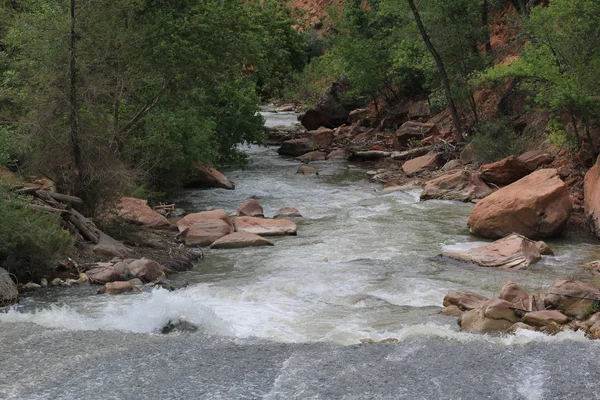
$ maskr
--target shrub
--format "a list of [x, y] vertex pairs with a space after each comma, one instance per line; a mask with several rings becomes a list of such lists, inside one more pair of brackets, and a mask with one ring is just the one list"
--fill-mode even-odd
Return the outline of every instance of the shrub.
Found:
[[74, 245], [74, 238], [60, 226], [59, 216], [35, 211], [28, 207], [28, 202], [26, 198], [12, 195], [4, 188], [0, 187], [0, 267], [4, 268], [21, 279], [30, 278], [37, 275], [43, 268], [49, 265], [59, 255], [68, 254]]
[[505, 118], [499, 119], [488, 121], [482, 123], [478, 132], [474, 135], [472, 140], [473, 150], [476, 161], [483, 163], [490, 163], [512, 155], [518, 156], [526, 150], [529, 139], [526, 134], [516, 134], [509, 119]]

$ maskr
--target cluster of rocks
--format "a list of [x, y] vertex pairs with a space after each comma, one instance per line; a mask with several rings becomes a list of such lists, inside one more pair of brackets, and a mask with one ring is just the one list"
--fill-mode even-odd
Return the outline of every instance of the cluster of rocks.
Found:
[[458, 323], [463, 331], [473, 333], [488, 334], [514, 333], [520, 329], [524, 329], [554, 334], [564, 330], [576, 331], [583, 330], [590, 339], [600, 339], [600, 288], [588, 283], [570, 280], [559, 280], [549, 287], [546, 293], [530, 294], [510, 280], [502, 285], [499, 298], [490, 298], [470, 292], [452, 292], [445, 296], [443, 303], [445, 308], [440, 312], [444, 315], [458, 316]]

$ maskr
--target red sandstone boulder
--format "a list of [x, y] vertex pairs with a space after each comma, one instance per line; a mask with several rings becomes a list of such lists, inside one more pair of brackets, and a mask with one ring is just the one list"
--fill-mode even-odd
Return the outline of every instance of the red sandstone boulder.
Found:
[[486, 164], [481, 167], [479, 176], [484, 182], [502, 186], [513, 183], [527, 175], [531, 172], [523, 161], [512, 156], [506, 158], [491, 164]]
[[475, 309], [465, 312], [459, 319], [459, 323], [461, 330], [472, 333], [486, 334], [491, 333], [505, 333], [510, 330], [514, 323], [518, 322], [520, 318], [513, 308], [512, 304], [500, 299], [490, 299]]
[[157, 262], [153, 260], [147, 259], [146, 257], [130, 262], [125, 268], [124, 275], [128, 278], [137, 278], [144, 282], [150, 282], [155, 280], [164, 275], [166, 268]]
[[200, 188], [221, 188], [231, 190], [235, 188], [234, 184], [229, 181], [221, 172], [213, 168], [210, 168], [203, 165], [198, 165], [196, 170], [195, 175], [185, 186], [187, 187]]
[[330, 147], [334, 139], [334, 131], [330, 129], [321, 127], [320, 128], [306, 133], [305, 137], [284, 141], [278, 151], [279, 155], [301, 156], [307, 153], [318, 150], [327, 149]]
[[584, 319], [595, 312], [600, 298], [600, 288], [591, 284], [582, 282], [567, 280], [561, 280], [556, 282], [549, 288], [545, 302], [547, 307], [562, 311], [567, 316], [579, 319]]
[[450, 292], [444, 297], [443, 302], [444, 307], [455, 306], [462, 310], [472, 310], [479, 307], [486, 302], [490, 300], [490, 298], [475, 293], [469, 292]]
[[212, 249], [232, 249], [252, 247], [267, 246], [273, 246], [274, 243], [258, 235], [252, 233], [246, 232], [234, 232], [219, 239], [213, 243], [210, 247]]
[[220, 219], [208, 219], [199, 221], [188, 228], [185, 234], [185, 242], [186, 246], [201, 246], [199, 247], [209, 246], [218, 239], [233, 232], [232, 227], [226, 222]]
[[393, 144], [394, 142], [394, 149], [398, 151], [408, 149], [410, 140], [422, 140], [427, 137], [438, 134], [437, 126], [435, 124], [410, 121], [404, 123], [394, 135]]
[[541, 150], [533, 150], [522, 154], [517, 158], [524, 163], [529, 172], [535, 171], [538, 167], [550, 164], [554, 159], [551, 155]]
[[466, 171], [459, 171], [451, 174], [444, 175], [428, 182], [425, 187], [420, 197], [421, 200], [439, 199], [442, 200], [454, 200], [466, 202], [481, 199], [492, 193], [492, 190], [484, 182], [480, 180], [477, 174]]
[[584, 184], [584, 208], [590, 228], [596, 236], [600, 237], [600, 155], [594, 165], [585, 175]]
[[496, 239], [509, 235], [514, 232], [530, 238], [540, 238], [553, 236], [563, 231], [572, 212], [572, 205], [567, 186], [562, 182], [555, 169], [543, 169], [535, 172], [518, 181], [495, 192], [482, 200], [474, 207], [468, 220], [468, 225], [472, 234], [484, 237]]
[[105, 294], [116, 295], [131, 292], [135, 290], [139, 290], [132, 282], [126, 281], [119, 281], [115, 282], [109, 282], [104, 285], [98, 292], [98, 294]]
[[405, 174], [410, 175], [418, 173], [425, 170], [434, 169], [441, 166], [442, 161], [435, 151], [431, 151], [425, 155], [420, 157], [415, 158], [407, 161], [403, 164], [402, 168]]
[[547, 326], [554, 322], [559, 325], [563, 325], [570, 321], [568, 317], [559, 311], [555, 310], [541, 310], [527, 313], [523, 318], [522, 322], [531, 326], [538, 327]]
[[304, 163], [307, 163], [326, 160], [327, 156], [327, 152], [316, 151], [312, 151], [296, 158], [299, 162], [300, 161]]
[[108, 263], [103, 264], [92, 268], [85, 272], [91, 283], [103, 284], [116, 281], [121, 281], [125, 279], [122, 269]]
[[482, 246], [462, 252], [443, 252], [442, 256], [466, 262], [472, 262], [485, 267], [495, 267], [503, 269], [517, 270], [526, 269], [538, 262], [541, 258], [540, 250], [548, 246], [539, 242], [535, 242], [517, 234], [513, 234], [487, 245]]
[[514, 282], [508, 281], [502, 285], [499, 298], [513, 304], [515, 308], [529, 312], [534, 311], [540, 311], [545, 309], [545, 296], [540, 294], [530, 294], [524, 290]]
[[140, 224], [147, 227], [155, 228], [169, 226], [170, 224], [166, 218], [148, 206], [146, 200], [129, 197], [124, 197], [119, 200], [118, 207], [119, 215], [126, 219]]
[[199, 222], [209, 220], [218, 219], [222, 220], [232, 227], [233, 227], [233, 223], [227, 213], [224, 209], [215, 209], [217, 210], [204, 211], [187, 215], [178, 221], [176, 224], [180, 232], [181, 232]]
[[262, 205], [258, 201], [253, 199], [249, 199], [243, 203], [237, 211], [237, 216], [263, 217], [264, 217], [264, 211]]
[[236, 231], [241, 232], [247, 232], [263, 236], [273, 236], [296, 235], [297, 229], [296, 224], [290, 220], [282, 219], [268, 219], [252, 217], [237, 217], [235, 220]]
[[345, 150], [341, 149], [338, 149], [331, 151], [326, 157], [327, 160], [340, 159], [346, 159], [347, 157]]

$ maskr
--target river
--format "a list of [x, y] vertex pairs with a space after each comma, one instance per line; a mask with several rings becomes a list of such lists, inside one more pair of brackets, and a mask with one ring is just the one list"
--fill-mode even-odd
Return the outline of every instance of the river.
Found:
[[[188, 281], [190, 287], [172, 293], [162, 290], [133, 295], [111, 296], [95, 295], [96, 288], [50, 288], [26, 296], [16, 310], [0, 314], [0, 399], [487, 399], [525, 399], [600, 398], [600, 344], [575, 333], [562, 333], [553, 337], [527, 331], [503, 338], [459, 333], [455, 318], [438, 316], [444, 294], [453, 290], [469, 290], [496, 297], [503, 281], [514, 280], [530, 291], [542, 291], [558, 278], [584, 278], [580, 264], [600, 258], [597, 243], [586, 236], [567, 235], [549, 243], [557, 255], [547, 257], [527, 271], [505, 272], [437, 258], [442, 250], [464, 248], [482, 243], [470, 236], [465, 224], [472, 205], [443, 201], [419, 202], [419, 190], [382, 194], [379, 186], [364, 182], [364, 171], [342, 162], [318, 162], [319, 176], [297, 175], [298, 162], [279, 157], [273, 149], [253, 146], [245, 148], [251, 160], [247, 169], [227, 173], [236, 184], [236, 190], [191, 190], [183, 193], [178, 204], [190, 212], [221, 207], [231, 212], [250, 196], [260, 201], [269, 217], [282, 206], [297, 207], [305, 217], [298, 221], [298, 237], [276, 238], [274, 247], [237, 250], [207, 250], [204, 262], [173, 278]], [[199, 327], [198, 332], [157, 333], [169, 321], [187, 321]], [[265, 113], [268, 125], [291, 123], [295, 115]], [[390, 344], [360, 344], [361, 339], [381, 340], [388, 338], [399, 340]]]

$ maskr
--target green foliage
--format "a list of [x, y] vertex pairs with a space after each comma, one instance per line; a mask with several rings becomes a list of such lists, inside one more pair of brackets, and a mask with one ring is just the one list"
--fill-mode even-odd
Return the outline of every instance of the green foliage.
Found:
[[72, 249], [75, 240], [68, 232], [61, 227], [58, 216], [34, 211], [28, 207], [28, 200], [8, 193], [5, 188], [0, 187], [0, 214], [2, 222], [0, 226], [0, 266], [20, 277], [35, 275], [41, 268], [50, 264], [56, 256], [68, 254]]
[[575, 137], [566, 130], [563, 124], [555, 120], [550, 120], [546, 128], [548, 141], [549, 143], [558, 147], [566, 149], [572, 152], [576, 151], [579, 146]]
[[479, 131], [473, 136], [471, 141], [475, 158], [479, 163], [491, 163], [512, 155], [517, 157], [526, 150], [530, 138], [524, 134], [518, 135], [512, 127], [509, 119], [498, 119], [494, 120], [481, 122]]

